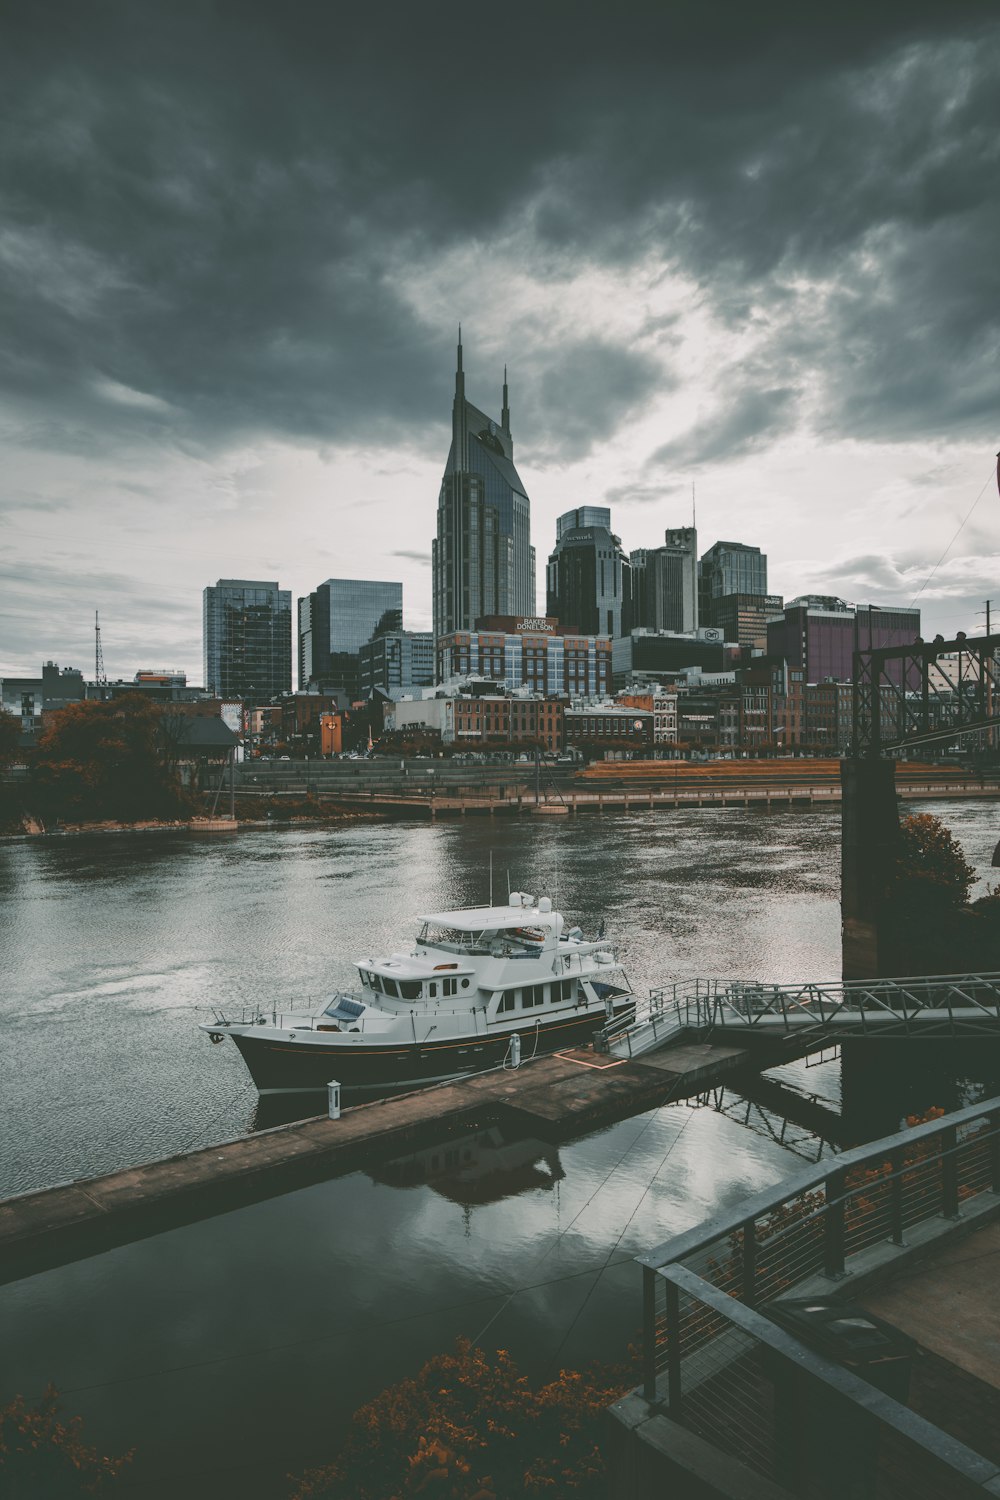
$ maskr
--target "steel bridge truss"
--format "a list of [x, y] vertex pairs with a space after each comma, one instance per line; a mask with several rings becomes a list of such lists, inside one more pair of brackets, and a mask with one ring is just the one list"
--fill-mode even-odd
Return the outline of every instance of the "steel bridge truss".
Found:
[[971, 640], [961, 633], [953, 640], [915, 641], [913, 645], [856, 650], [853, 657], [853, 731], [852, 754], [856, 757], [877, 757], [884, 752], [980, 733], [985, 739], [1000, 722], [1000, 666], [998, 660], [1000, 633]]

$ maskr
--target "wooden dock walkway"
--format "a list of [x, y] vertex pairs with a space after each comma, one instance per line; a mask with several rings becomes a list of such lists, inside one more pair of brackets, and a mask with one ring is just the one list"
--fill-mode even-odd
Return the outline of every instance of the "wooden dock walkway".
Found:
[[692, 1042], [635, 1062], [621, 1062], [579, 1049], [523, 1064], [519, 1070], [496, 1070], [408, 1095], [347, 1109], [337, 1121], [320, 1116], [100, 1177], [78, 1180], [0, 1201], [0, 1282], [9, 1281], [349, 1172], [408, 1149], [445, 1124], [486, 1116], [510, 1119], [554, 1143], [685, 1096], [761, 1064], [759, 1050]]

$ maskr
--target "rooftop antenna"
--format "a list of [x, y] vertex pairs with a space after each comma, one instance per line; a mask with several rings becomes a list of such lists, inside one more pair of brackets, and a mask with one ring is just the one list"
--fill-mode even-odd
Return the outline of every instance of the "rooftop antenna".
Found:
[[696, 510], [695, 487], [695, 482], [692, 480], [692, 529], [696, 529]]
[[106, 686], [106, 677], [101, 636], [101, 629], [99, 621], [99, 612], [95, 609], [95, 684], [100, 687]]

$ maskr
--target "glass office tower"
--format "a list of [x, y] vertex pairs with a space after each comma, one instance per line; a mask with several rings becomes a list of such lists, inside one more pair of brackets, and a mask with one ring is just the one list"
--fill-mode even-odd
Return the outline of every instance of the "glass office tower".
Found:
[[205, 688], [223, 698], [237, 698], [263, 703], [291, 689], [291, 591], [280, 589], [277, 582], [220, 578], [215, 586], [206, 587], [203, 594], [203, 632]]
[[433, 579], [433, 625], [435, 640], [456, 630], [471, 630], [480, 616], [495, 615], [533, 617], [535, 612], [535, 550], [530, 544], [530, 502], [514, 464], [506, 372], [504, 376], [501, 417], [499, 424], [466, 400], [462, 364], [462, 345], [459, 339], [451, 446], [439, 496], [436, 538], [432, 545]]
[[562, 626], [575, 628], [581, 635], [606, 635], [615, 639], [631, 631], [630, 564], [622, 549], [620, 539], [611, 532], [611, 516], [609, 508], [588, 506], [565, 513], [557, 519], [557, 543], [548, 561], [546, 614], [559, 620]]
[[326, 692], [341, 692], [353, 701], [360, 696], [360, 649], [370, 639], [402, 630], [402, 584], [398, 582], [350, 579], [328, 579], [300, 603], [300, 670], [309, 664], [309, 675], [300, 687], [311, 684]]
[[701, 623], [713, 626], [721, 625], [717, 617], [721, 600], [731, 595], [754, 596], [763, 599], [767, 594], [767, 556], [757, 547], [720, 540], [702, 556], [699, 566], [700, 609]]

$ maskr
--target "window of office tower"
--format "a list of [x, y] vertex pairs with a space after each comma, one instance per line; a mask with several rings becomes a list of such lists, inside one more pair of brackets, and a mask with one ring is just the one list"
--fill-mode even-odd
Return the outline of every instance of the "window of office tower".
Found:
[[399, 582], [367, 580], [329, 579], [328, 583], [330, 646], [331, 652], [357, 652], [368, 640], [402, 629], [402, 586]]

